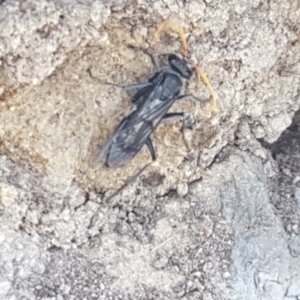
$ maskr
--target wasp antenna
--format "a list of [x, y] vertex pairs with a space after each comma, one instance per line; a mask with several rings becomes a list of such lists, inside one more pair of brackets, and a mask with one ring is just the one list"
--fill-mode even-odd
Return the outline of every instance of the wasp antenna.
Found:
[[188, 52], [188, 48], [184, 30], [180, 23], [176, 20], [172, 19], [171, 19], [164, 21], [158, 28], [157, 33], [160, 35], [162, 31], [172, 30], [179, 34], [180, 37], [182, 41], [183, 51], [183, 56], [186, 57]]
[[216, 108], [217, 104], [217, 98], [214, 90], [209, 80], [204, 72], [196, 65], [193, 68], [195, 71], [199, 80], [200, 80], [200, 77], [208, 87], [210, 91], [212, 98], [212, 106], [209, 111], [209, 112], [213, 112]]

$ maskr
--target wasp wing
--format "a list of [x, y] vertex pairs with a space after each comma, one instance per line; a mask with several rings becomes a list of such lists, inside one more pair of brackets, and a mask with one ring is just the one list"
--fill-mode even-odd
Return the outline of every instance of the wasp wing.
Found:
[[176, 99], [176, 97], [162, 101], [151, 97], [146, 100], [144, 104], [139, 107], [134, 111], [125, 119], [123, 124], [118, 129], [115, 134], [107, 155], [107, 165], [110, 167], [118, 167], [124, 165], [130, 160], [139, 152], [146, 142], [146, 141], [161, 121]]
[[[119, 167], [125, 164], [135, 156], [142, 148], [154, 130], [161, 121], [175, 101], [177, 99], [180, 88], [182, 84], [179, 76], [169, 72], [162, 71], [157, 73], [153, 79], [153, 84], [145, 87], [138, 91], [133, 99], [133, 103], [136, 104], [136, 110], [131, 113], [128, 117], [124, 118], [111, 138], [97, 153], [96, 157], [96, 161], [100, 158], [106, 156], [106, 165], [109, 167]], [[174, 86], [176, 87], [176, 91], [172, 91]]]
[[102, 147], [97, 149], [97, 150], [94, 154], [90, 162], [90, 166], [95, 166], [96, 164], [107, 156], [109, 149], [114, 140], [118, 134], [118, 133], [122, 128], [123, 124], [126, 122], [126, 118], [122, 120], [113, 134], [109, 139]]

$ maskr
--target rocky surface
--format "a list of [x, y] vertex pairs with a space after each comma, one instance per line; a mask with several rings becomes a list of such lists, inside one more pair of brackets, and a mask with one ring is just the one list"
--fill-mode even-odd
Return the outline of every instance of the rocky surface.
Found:
[[[184, 1], [71, 1], [65, 0], [19, 1], [0, 1], [0, 225], [0, 299], [296, 299], [300, 299], [300, 216], [299, 159], [300, 127], [299, 110], [300, 47], [299, 36], [300, 12], [297, 1], [268, 2], [264, 1]], [[160, 22], [174, 16], [183, 24], [187, 33], [190, 59], [201, 66], [210, 79], [218, 95], [218, 109], [210, 115], [204, 111], [210, 106], [207, 102], [195, 103], [188, 100], [175, 104], [173, 111], [185, 111], [194, 117], [195, 126], [186, 133], [190, 148], [186, 148], [179, 130], [180, 123], [161, 125], [153, 135], [159, 163], [150, 166], [134, 181], [114, 196], [109, 197], [151, 159], [144, 149], [127, 167], [115, 170], [91, 169], [88, 164], [89, 157], [95, 148], [106, 140], [122, 117], [131, 110], [130, 96], [121, 90], [100, 84], [104, 80], [123, 84], [145, 81], [153, 70], [150, 60], [143, 52], [130, 46], [146, 49], [154, 53], [180, 52], [180, 41], [175, 34], [166, 34], [158, 41], [153, 34]], [[194, 78], [187, 84], [186, 89], [205, 99], [209, 96], [208, 89]], [[90, 227], [90, 220], [97, 210], [94, 226]]]

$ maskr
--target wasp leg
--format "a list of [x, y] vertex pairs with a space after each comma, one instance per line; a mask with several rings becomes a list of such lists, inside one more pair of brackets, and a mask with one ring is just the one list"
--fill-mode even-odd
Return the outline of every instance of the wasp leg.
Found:
[[130, 47], [136, 50], [142, 51], [142, 52], [150, 57], [151, 62], [154, 66], [155, 68], [155, 72], [159, 70], [159, 67], [157, 62], [153, 54], [149, 52], [145, 49], [140, 48], [132, 46]]
[[114, 86], [122, 88], [126, 91], [135, 89], [139, 89], [138, 90], [148, 86], [150, 86], [154, 84], [150, 82], [142, 83], [136, 83], [128, 85], [122, 85], [106, 82], [102, 82], [103, 84], [108, 85]]
[[159, 67], [157, 62], [153, 54], [146, 52], [146, 54], [150, 57], [151, 61], [154, 66], [154, 70], [155, 72], [159, 71]]
[[167, 120], [175, 118], [180, 118], [178, 117], [183, 118], [184, 118], [185, 114], [186, 113], [180, 112], [175, 112], [173, 113], [168, 113], [164, 116], [163, 120]]
[[[187, 122], [187, 114], [183, 112], [176, 112], [174, 113], [168, 113], [164, 116], [163, 121], [175, 118], [182, 118], [182, 127], [180, 131], [181, 131], [185, 145], [190, 151], [190, 147], [188, 142], [186, 138], [185, 131], [185, 129], [190, 128], [192, 128], [192, 125], [188, 125]], [[185, 96], [190, 96], [188, 95], [182, 95]]]
[[[201, 99], [197, 97], [192, 94], [184, 94], [186, 95], [182, 95], [177, 98], [176, 101], [179, 100], [185, 99], [188, 98], [192, 98], [192, 100], [197, 101], [206, 101], [206, 102], [211, 99], [210, 98], [202, 99]], [[212, 97], [213, 105], [207, 112], [210, 113], [214, 111], [216, 106], [216, 102], [214, 97]]]
[[155, 68], [155, 72], [157, 72], [159, 69], [159, 67], [155, 58], [153, 54], [148, 52], [146, 49], [140, 48], [132, 45], [128, 45], [129, 48], [136, 50], [142, 51], [142, 52], [150, 57], [151, 61]]
[[192, 94], [184, 94], [186, 95], [182, 95], [177, 98], [176, 101], [179, 100], [185, 99], [188, 98], [193, 98], [193, 100], [200, 101], [204, 100], [199, 98], [198, 98]]
[[157, 160], [156, 159], [156, 156], [155, 151], [153, 146], [152, 141], [149, 137], [146, 141], [146, 146], [147, 146], [150, 153], [153, 161]]
[[[109, 203], [111, 199], [118, 195], [118, 194], [128, 186], [134, 182], [145, 170], [150, 164], [149, 162], [148, 164], [143, 167], [138, 173], [126, 180], [122, 187], [120, 188], [110, 196], [103, 200], [104, 203]], [[102, 207], [100, 204], [99, 207], [92, 217], [91, 217], [89, 225], [87, 227], [88, 229], [92, 228], [95, 224], [96, 218], [98, 215]]]
[[[184, 129], [188, 128], [192, 128], [192, 124], [188, 124], [188, 117], [187, 119], [188, 115], [186, 113], [182, 112], [177, 112], [173, 113], [168, 113], [164, 116], [163, 121], [166, 120], [172, 119], [175, 118], [182, 118], [183, 122], [183, 125], [181, 130], [184, 131]], [[192, 123], [192, 121], [189, 122]]]
[[128, 85], [122, 85], [108, 82], [102, 81], [98, 79], [93, 76], [90, 69], [87, 70], [91, 78], [95, 79], [100, 83], [105, 85], [109, 85], [118, 87], [122, 88], [127, 91], [127, 90], [138, 89], [138, 90], [151, 85], [153, 84], [150, 82], [140, 83], [136, 83]]

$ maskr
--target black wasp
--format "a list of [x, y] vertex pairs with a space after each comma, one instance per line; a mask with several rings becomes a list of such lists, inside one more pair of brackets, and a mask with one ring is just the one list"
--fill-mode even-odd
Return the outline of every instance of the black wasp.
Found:
[[[127, 163], [146, 145], [150, 152], [152, 159], [155, 160], [156, 156], [152, 141], [150, 136], [162, 120], [178, 117], [184, 118], [186, 114], [179, 112], [167, 113], [175, 101], [188, 97], [196, 98], [192, 94], [179, 95], [183, 84], [183, 79], [190, 79], [193, 73], [186, 60], [174, 54], [168, 55], [168, 66], [159, 70], [153, 56], [149, 54], [155, 66], [156, 71], [152, 77], [145, 83], [138, 83], [125, 86], [120, 86], [126, 90], [137, 89], [137, 91], [133, 97], [132, 102], [137, 108], [121, 121], [112, 136], [102, 148], [98, 149], [93, 159], [92, 164], [96, 163], [101, 159], [105, 159], [105, 165], [110, 168], [123, 166]], [[120, 85], [107, 83], [107, 84], [118, 86]]]

